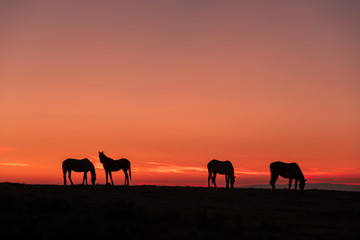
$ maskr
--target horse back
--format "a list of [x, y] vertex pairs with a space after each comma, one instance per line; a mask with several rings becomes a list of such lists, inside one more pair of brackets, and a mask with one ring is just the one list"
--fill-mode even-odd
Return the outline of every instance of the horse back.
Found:
[[87, 159], [75, 159], [69, 158], [63, 161], [63, 170], [71, 170], [76, 172], [80, 172], [89, 171], [93, 166], [93, 164]]
[[123, 169], [125, 170], [130, 169], [130, 162], [129, 160], [125, 158], [120, 158], [122, 159], [114, 160], [110, 161], [105, 164], [104, 163], [104, 168], [109, 171], [117, 171]]
[[234, 174], [234, 170], [232, 165], [230, 161], [222, 161], [216, 160], [214, 159], [209, 162], [207, 166], [209, 172], [215, 172], [221, 174]]
[[291, 178], [298, 179], [302, 179], [304, 178], [299, 166], [298, 165], [297, 163], [286, 163], [278, 161], [279, 162], [274, 162], [270, 164], [271, 175], [279, 175], [284, 178]]

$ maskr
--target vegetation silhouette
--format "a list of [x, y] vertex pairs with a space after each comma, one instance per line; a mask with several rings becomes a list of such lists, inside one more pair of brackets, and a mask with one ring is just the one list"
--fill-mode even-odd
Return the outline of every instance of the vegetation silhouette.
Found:
[[[108, 184], [108, 175], [110, 176], [111, 184], [114, 185], [112, 177], [112, 173], [113, 171], [117, 171], [122, 169], [125, 175], [125, 181], [124, 185], [128, 186], [129, 184], [129, 174], [131, 179], [131, 175], [130, 162], [128, 159], [123, 158], [116, 160], [114, 160], [106, 156], [103, 152], [99, 152], [99, 157], [100, 161], [103, 165], [106, 175], [106, 184]], [[128, 175], [127, 171], [129, 171], [129, 173]]]
[[234, 186], [235, 178], [234, 173], [234, 169], [231, 162], [229, 161], [221, 161], [214, 159], [207, 164], [207, 166], [209, 175], [208, 176], [208, 186], [210, 189], [210, 180], [212, 181], [215, 188], [217, 187], [216, 184], [215, 179], [216, 181], [216, 175], [219, 174], [225, 175], [226, 184], [226, 188], [229, 188], [229, 182], [231, 186], [232, 189]]
[[107, 187], [99, 185], [85, 187], [81, 185], [73, 186], [69, 190], [66, 186], [48, 185], [0, 183], [0, 227], [2, 239], [39, 239], [62, 240], [71, 238], [76, 239], [122, 239], [126, 240], [153, 239], [190, 240], [197, 239], [216, 240], [214, 239], [269, 240], [332, 240], [336, 239], [347, 240], [360, 239], [360, 215], [359, 206], [360, 192], [331, 191], [321, 190], [309, 190], [305, 196], [294, 196], [282, 191], [276, 195], [269, 189], [250, 188], [220, 189], [214, 191], [201, 187], [160, 186], [140, 185], [130, 187]]
[[298, 181], [300, 182], [299, 187], [302, 194], [305, 186], [305, 184], [306, 180], [300, 168], [297, 163], [286, 163], [279, 161], [270, 164], [271, 177], [270, 184], [272, 187], [275, 194], [275, 183], [278, 178], [279, 175], [284, 178], [289, 178], [289, 192], [290, 192], [292, 180], [295, 179], [295, 193], [297, 189], [297, 185]]
[[71, 183], [72, 186], [74, 184], [73, 183], [71, 179], [71, 171], [80, 172], [84, 172], [83, 180], [82, 184], [86, 183], [87, 186], [87, 172], [90, 171], [91, 175], [91, 181], [93, 185], [95, 185], [96, 177], [94, 165], [86, 158], [82, 159], [75, 159], [69, 158], [65, 160], [64, 160], [62, 164], [64, 183], [65, 186], [66, 184], [66, 174], [68, 171], [68, 177]]

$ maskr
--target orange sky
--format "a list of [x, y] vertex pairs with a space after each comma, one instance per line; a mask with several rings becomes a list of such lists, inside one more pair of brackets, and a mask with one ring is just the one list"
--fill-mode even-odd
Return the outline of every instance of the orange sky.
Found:
[[[199, 186], [207, 185], [206, 163], [212, 159], [231, 160], [236, 170], [237, 180], [236, 186], [269, 182], [269, 163], [273, 161], [298, 162], [306, 177], [313, 182], [324, 182], [360, 184], [360, 67], [360, 31], [358, 26], [360, 5], [358, 1], [296, 1], [250, 1], [246, 3], [235, 1], [141, 1], [132, 2], [112, 1], [9, 1], [0, 1], [0, 181], [53, 184], [62, 184], [61, 162], [67, 158], [89, 158], [97, 168], [98, 183], [105, 183], [105, 174], [98, 160], [98, 150], [113, 158], [127, 157], [132, 163], [132, 184], [190, 185]], [[113, 178], [116, 184], [124, 183], [123, 173], [116, 173]], [[82, 174], [73, 174], [73, 179], [80, 184]], [[219, 185], [225, 185], [222, 176]]]

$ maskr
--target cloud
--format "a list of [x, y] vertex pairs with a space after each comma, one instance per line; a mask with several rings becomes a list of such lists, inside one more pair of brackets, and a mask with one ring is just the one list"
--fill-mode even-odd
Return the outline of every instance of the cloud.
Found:
[[244, 168], [235, 168], [235, 174], [239, 174], [252, 175], [269, 175], [269, 172], [267, 172], [255, 171]]
[[146, 167], [134, 168], [134, 171], [137, 172], [159, 173], [177, 173], [182, 174], [180, 173], [199, 172], [205, 172], [208, 170], [204, 167], [190, 166], [176, 165], [163, 163], [153, 162], [146, 162], [146, 164], [153, 165], [150, 167]]
[[49, 166], [43, 165], [36, 165], [25, 163], [9, 162], [0, 162], [0, 165], [7, 166], [22, 167], [40, 168], [46, 168]]
[[0, 163], [1, 165], [12, 166], [29, 166], [29, 164], [21, 163], [12, 163], [2, 162], [4, 163]]
[[[138, 168], [134, 169], [134, 171], [139, 172], [143, 172], [164, 173], [177, 173], [182, 174], [180, 173], [199, 172], [206, 172], [208, 171], [206, 167], [193, 166], [179, 165], [170, 164], [154, 162], [146, 162], [146, 164], [153, 165], [150, 167], [146, 167]], [[243, 174], [248, 175], [268, 175], [269, 173], [270, 172], [265, 172], [255, 171], [243, 168], [235, 168], [235, 175], [239, 175]]]
[[[137, 167], [132, 167], [132, 172], [145, 173], [152, 174], [150, 173], [159, 174], [197, 174], [195, 173], [207, 174], [207, 168], [205, 167], [184, 165], [180, 165], [148, 161], [150, 162], [144, 162], [145, 166]], [[303, 171], [306, 178], [312, 181], [322, 181], [327, 180], [331, 182], [335, 182], [339, 181], [344, 182], [359, 183], [358, 178], [344, 178], [348, 170], [357, 170], [353, 168], [336, 168], [325, 171], [321, 171], [321, 169], [315, 168], [310, 168]], [[246, 175], [255, 177], [256, 176], [262, 177], [270, 175], [270, 171], [259, 171], [246, 168], [235, 168], [234, 170], [236, 176]], [[99, 162], [94, 162], [95, 168], [99, 169], [103, 169], [103, 165]], [[92, 156], [91, 159], [98, 159], [98, 157]]]
[[94, 167], [97, 169], [103, 169], [103, 164], [99, 163], [94, 163]]
[[356, 168], [337, 168], [329, 169], [325, 171], [322, 171], [318, 169], [314, 168], [311, 168], [303, 171], [304, 175], [311, 176], [312, 178], [328, 176], [335, 176], [348, 175], [354, 173], [354, 170], [356, 170]]

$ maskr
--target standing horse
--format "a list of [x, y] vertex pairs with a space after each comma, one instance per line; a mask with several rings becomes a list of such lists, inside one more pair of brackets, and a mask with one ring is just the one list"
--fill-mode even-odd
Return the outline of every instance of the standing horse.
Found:
[[64, 160], [62, 164], [64, 183], [65, 186], [66, 184], [66, 172], [68, 172], [68, 177], [71, 183], [72, 186], [74, 184], [73, 183], [71, 179], [71, 171], [80, 172], [84, 172], [83, 180], [82, 185], [83, 183], [83, 186], [85, 181], [87, 186], [87, 172], [90, 171], [91, 173], [91, 181], [93, 185], [95, 185], [96, 177], [94, 165], [86, 158], [80, 160], [76, 159], [72, 159], [70, 158], [65, 160]]
[[[112, 173], [113, 171], [117, 171], [122, 169], [125, 175], [125, 181], [124, 185], [129, 185], [129, 176], [130, 174], [130, 180], [131, 178], [130, 161], [124, 158], [122, 158], [118, 160], [114, 160], [106, 156], [103, 152], [99, 152], [99, 157], [100, 161], [103, 165], [106, 175], [106, 184], [108, 184], [108, 174], [110, 177], [110, 179], [113, 186]], [[129, 175], [128, 176], [127, 170], [129, 170]]]
[[292, 180], [295, 179], [295, 193], [297, 189], [297, 184], [299, 180], [299, 187], [302, 194], [305, 186], [305, 184], [306, 180], [300, 168], [297, 163], [286, 163], [278, 161], [270, 164], [271, 176], [270, 185], [272, 186], [274, 193], [275, 191], [275, 183], [278, 178], [279, 175], [284, 178], [289, 178], [289, 190], [290, 192]]
[[226, 188], [229, 188], [229, 184], [230, 182], [231, 188], [233, 188], [235, 180], [234, 171], [234, 169], [230, 161], [223, 161], [215, 160], [215, 159], [210, 161], [207, 165], [209, 175], [208, 176], [208, 186], [210, 189], [210, 179], [211, 179], [213, 183], [215, 188], [217, 187], [215, 181], [217, 173], [225, 175], [226, 184]]

